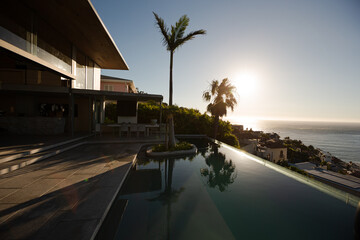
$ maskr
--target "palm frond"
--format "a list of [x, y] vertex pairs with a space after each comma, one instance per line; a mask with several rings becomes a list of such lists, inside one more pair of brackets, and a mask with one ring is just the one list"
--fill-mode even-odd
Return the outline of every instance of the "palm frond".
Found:
[[211, 94], [214, 96], [216, 93], [219, 86], [219, 84], [218, 80], [213, 80], [210, 87], [211, 87]]
[[166, 47], [169, 48], [170, 44], [169, 30], [165, 23], [163, 19], [158, 16], [154, 11], [153, 13], [156, 20], [156, 24], [158, 27], [163, 36], [163, 41], [162, 41], [164, 46], [168, 46]]
[[190, 19], [186, 16], [188, 15], [183, 15], [178, 21], [177, 23], [176, 21], [175, 27], [176, 31], [175, 32], [175, 39], [179, 39], [183, 37], [186, 29], [189, 24]]
[[211, 94], [208, 92], [204, 92], [203, 95], [203, 99], [206, 101], [210, 101], [211, 99]]
[[206, 34], [206, 31], [201, 29], [202, 30], [199, 30], [191, 32], [184, 37], [182, 38], [177, 39], [175, 43], [176, 43], [176, 47], [178, 47], [182, 45], [186, 42], [192, 39], [197, 35], [202, 35]]
[[211, 103], [207, 105], [207, 111], [211, 113], [213, 116], [217, 116], [221, 117], [225, 115], [226, 117], [227, 113], [227, 108], [229, 108], [233, 111], [235, 106], [237, 103], [237, 101], [235, 97], [234, 92], [236, 88], [232, 85], [230, 80], [226, 78], [221, 81], [221, 83], [220, 84], [218, 80], [214, 80], [211, 82], [209, 91], [204, 92], [203, 97], [206, 101], [211, 101], [209, 100], [213, 99]]

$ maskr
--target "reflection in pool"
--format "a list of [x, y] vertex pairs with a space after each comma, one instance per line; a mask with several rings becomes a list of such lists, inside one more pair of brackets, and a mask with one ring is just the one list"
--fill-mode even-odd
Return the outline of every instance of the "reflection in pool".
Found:
[[[283, 173], [274, 166], [268, 167], [252, 156], [222, 144], [216, 144], [206, 140], [192, 142], [200, 149], [196, 155], [181, 158], [151, 159], [147, 158], [143, 152], [139, 153], [136, 166], [130, 173], [115, 202], [100, 232], [106, 232], [109, 239], [125, 239], [354, 239], [354, 223], [357, 199], [347, 203], [324, 192], [329, 192], [318, 188], [312, 187], [304, 177], [292, 177], [290, 173]], [[116, 208], [117, 204], [123, 207]]]

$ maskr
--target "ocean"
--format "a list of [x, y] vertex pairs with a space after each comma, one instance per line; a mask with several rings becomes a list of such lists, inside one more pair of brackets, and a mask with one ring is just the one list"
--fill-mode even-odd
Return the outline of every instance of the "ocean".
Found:
[[254, 130], [260, 130], [266, 132], [274, 132], [279, 134], [282, 139], [288, 136], [292, 139], [300, 140], [307, 145], [312, 145], [325, 151], [329, 152], [334, 156], [342, 160], [347, 162], [351, 161], [355, 163], [360, 163], [360, 123], [343, 123], [307, 122], [285, 121], [261, 120], [257, 120], [252, 122], [244, 123], [244, 128], [251, 128]]

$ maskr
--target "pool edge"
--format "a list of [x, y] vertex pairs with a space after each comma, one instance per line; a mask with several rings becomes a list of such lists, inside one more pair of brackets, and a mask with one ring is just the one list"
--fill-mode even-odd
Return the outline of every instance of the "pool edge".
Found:
[[96, 237], [104, 221], [108, 214], [110, 209], [119, 193], [132, 167], [135, 165], [137, 157], [141, 149], [145, 144], [141, 144], [137, 150], [137, 152], [129, 165], [128, 169], [127, 169], [125, 174], [119, 185], [116, 190], [112, 198], [108, 204], [105, 210], [96, 227], [90, 239], [91, 240], [97, 239], [96, 238]]

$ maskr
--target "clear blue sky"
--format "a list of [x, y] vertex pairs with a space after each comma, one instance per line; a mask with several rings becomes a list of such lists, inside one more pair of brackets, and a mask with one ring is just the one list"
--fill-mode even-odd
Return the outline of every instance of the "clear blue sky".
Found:
[[[189, 31], [200, 29], [207, 29], [207, 35], [198, 37], [182, 46], [174, 55], [174, 101], [176, 105], [196, 108], [204, 112], [207, 104], [202, 100], [202, 94], [212, 80], [229, 77], [239, 89], [239, 103], [234, 112], [228, 114], [231, 120], [247, 117], [254, 118], [277, 119], [339, 121], [360, 121], [360, 1], [354, 0], [249, 0], [239, 1], [187, 0], [183, 1], [163, 0], [122, 0], [92, 0], [93, 4], [110, 33], [129, 66], [129, 71], [102, 70], [103, 74], [132, 79], [140, 90], [150, 93], [161, 94], [168, 102], [169, 72], [169, 54], [161, 43], [161, 35], [156, 27], [152, 11], [162, 17], [169, 26], [173, 24], [185, 13], [190, 17]], [[241, 79], [247, 79], [243, 84]]]

